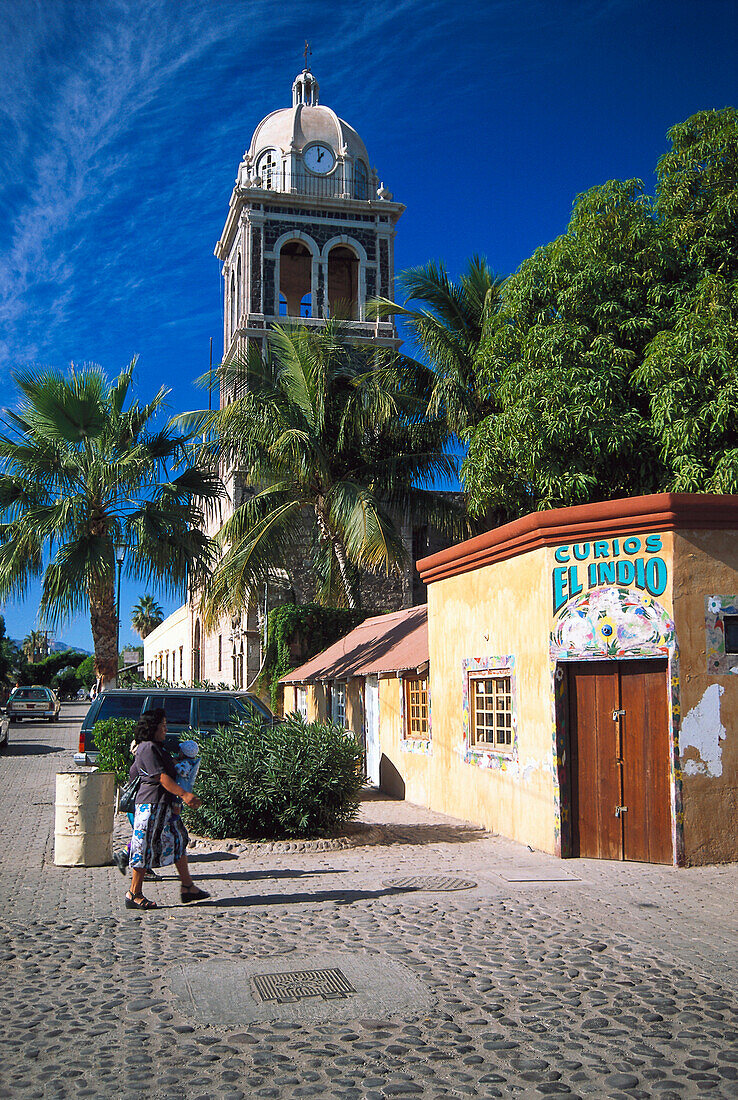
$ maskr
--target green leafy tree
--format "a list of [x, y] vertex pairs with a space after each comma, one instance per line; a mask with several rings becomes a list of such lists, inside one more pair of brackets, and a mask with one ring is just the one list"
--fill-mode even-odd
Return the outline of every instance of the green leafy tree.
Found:
[[495, 319], [499, 305], [503, 279], [492, 272], [484, 258], [473, 256], [458, 281], [452, 280], [443, 263], [432, 262], [403, 272], [396, 280], [400, 291], [405, 294], [405, 302], [401, 306], [386, 298], [373, 299], [369, 307], [371, 314], [380, 317], [398, 316], [414, 343], [424, 355], [430, 368], [424, 378], [428, 391], [428, 410], [431, 417], [444, 416], [451, 431], [462, 437], [496, 407], [494, 388], [479, 373], [479, 350], [484, 337]]
[[472, 508], [478, 515], [494, 505], [510, 518], [532, 510], [655, 491], [731, 491], [738, 480], [738, 428], [736, 394], [736, 289], [734, 261], [738, 212], [738, 112], [704, 112], [670, 131], [673, 151], [660, 159], [657, 201], [647, 196], [641, 181], [611, 181], [578, 197], [567, 233], [535, 253], [505, 285], [500, 311], [480, 350], [481, 372], [498, 393], [499, 411], [481, 423], [472, 436], [462, 472]]
[[132, 610], [131, 621], [133, 628], [143, 640], [164, 621], [163, 610], [152, 595], [148, 594], [141, 597]]
[[93, 656], [89, 655], [81, 662], [77, 668], [77, 675], [82, 685], [89, 690], [94, 684], [96, 680], [95, 662]]
[[210, 457], [243, 470], [248, 493], [219, 533], [222, 556], [205, 588], [203, 608], [206, 625], [216, 622], [225, 609], [235, 612], [247, 604], [252, 585], [283, 564], [289, 549], [299, 545], [306, 523], [312, 532], [316, 570], [321, 580], [320, 602], [337, 606], [357, 607], [359, 570], [393, 570], [404, 562], [405, 552], [396, 519], [417, 517], [454, 532], [465, 530], [463, 514], [456, 503], [430, 488], [439, 478], [452, 476], [455, 462], [442, 451], [446, 432], [441, 420], [427, 419], [413, 370], [394, 355], [386, 362], [378, 350], [355, 347], [341, 339], [339, 325], [329, 324], [323, 332], [277, 327], [270, 334], [270, 353], [264, 359], [253, 350], [250, 359], [225, 365], [221, 373], [227, 389], [241, 382], [248, 372], [248, 388], [207, 421], [215, 435]]
[[194, 464], [192, 438], [170, 421], [155, 429], [151, 422], [162, 409], [167, 391], [162, 389], [147, 405], [134, 400], [125, 408], [133, 376], [135, 360], [111, 383], [100, 369], [91, 365], [65, 374], [51, 370], [22, 372], [15, 378], [23, 396], [18, 411], [4, 412], [5, 433], [0, 438], [0, 507], [4, 519], [0, 527], [0, 598], [24, 596], [33, 577], [43, 577], [40, 613], [51, 625], [85, 611], [89, 612], [95, 651], [95, 669], [104, 682], [114, 678], [117, 670], [114, 542], [124, 540], [129, 548], [125, 565], [127, 573], [146, 583], [153, 578], [170, 590], [180, 590], [188, 577], [196, 578], [209, 559], [210, 541], [201, 530], [205, 505], [219, 496], [218, 478]]
[[6, 629], [4, 616], [0, 615], [0, 685], [6, 685], [9, 683], [12, 671], [17, 659], [17, 652], [15, 647], [11, 641], [6, 637]]

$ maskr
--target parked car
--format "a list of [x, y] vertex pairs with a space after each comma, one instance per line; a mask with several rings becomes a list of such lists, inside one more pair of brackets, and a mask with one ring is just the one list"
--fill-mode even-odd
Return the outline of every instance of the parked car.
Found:
[[58, 721], [60, 709], [60, 703], [56, 693], [50, 688], [36, 685], [28, 687], [15, 687], [11, 693], [6, 706], [6, 713], [11, 723], [21, 721], [26, 718], [44, 718], [51, 722]]
[[93, 701], [82, 723], [80, 731], [78, 752], [74, 754], [74, 762], [79, 766], [94, 765], [98, 757], [93, 734], [95, 723], [110, 718], [123, 718], [136, 721], [142, 713], [161, 707], [165, 709], [168, 731], [165, 745], [176, 757], [181, 736], [194, 738], [211, 735], [218, 727], [232, 725], [242, 721], [256, 721], [270, 725], [277, 721], [267, 705], [256, 696], [238, 691], [210, 691], [203, 689], [174, 688], [166, 689], [143, 688], [139, 689], [112, 689], [103, 692]]

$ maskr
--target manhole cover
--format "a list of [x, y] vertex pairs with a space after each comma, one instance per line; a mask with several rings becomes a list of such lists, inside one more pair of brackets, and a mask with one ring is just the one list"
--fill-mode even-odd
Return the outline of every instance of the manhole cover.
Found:
[[330, 968], [319, 970], [307, 970], [259, 975], [255, 975], [252, 980], [257, 994], [262, 1002], [275, 1001], [280, 1004], [294, 1003], [300, 1000], [320, 996], [324, 1001], [342, 999], [356, 992], [340, 969]]
[[383, 954], [360, 951], [322, 950], [318, 948], [281, 957], [256, 957], [246, 960], [227, 958], [180, 964], [169, 969], [168, 978], [175, 1005], [190, 1020], [226, 1027], [241, 1027], [248, 1024], [278, 1020], [323, 1024], [329, 1020], [347, 1020], [427, 1013], [436, 1003], [435, 995], [410, 968]]
[[477, 883], [472, 880], [452, 877], [438, 876], [431, 876], [427, 877], [410, 877], [385, 880], [384, 886], [391, 889], [425, 891], [454, 891], [475, 888]]

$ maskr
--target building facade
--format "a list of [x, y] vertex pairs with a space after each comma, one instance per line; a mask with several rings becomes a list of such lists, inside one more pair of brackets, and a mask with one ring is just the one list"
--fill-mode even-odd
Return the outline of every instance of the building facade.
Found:
[[[328, 318], [338, 318], [346, 338], [392, 349], [400, 344], [393, 322], [368, 320], [366, 306], [370, 297], [394, 295], [394, 236], [404, 208], [385, 188], [357, 131], [319, 100], [319, 85], [307, 68], [293, 81], [291, 106], [274, 111], [259, 123], [238, 168], [224, 227], [214, 253], [223, 265], [223, 361], [244, 356], [254, 343], [263, 350], [270, 327], [281, 322], [313, 328], [324, 327]], [[265, 591], [262, 587], [241, 614], [224, 616], [214, 631], [205, 634], [198, 611], [196, 593], [144, 641], [145, 675], [185, 682], [207, 681], [242, 687], [250, 685], [260, 670], [265, 609], [281, 602], [310, 602], [317, 586], [310, 562], [310, 537], [306, 527], [303, 540]], [[433, 532], [406, 524], [401, 528], [410, 562], [403, 576], [362, 575], [361, 600], [368, 613], [408, 607], [426, 598], [413, 561], [447, 542]], [[240, 505], [247, 490], [237, 470], [223, 471], [224, 495], [220, 517], [212, 520], [210, 533]], [[232, 382], [228, 393], [224, 383], [218, 396], [222, 407], [238, 396], [238, 384]]]
[[[401, 662], [379, 669], [377, 697], [346, 709], [346, 722], [370, 747], [372, 722], [378, 728], [378, 782], [389, 793], [475, 823], [537, 849], [562, 856], [689, 865], [738, 860], [738, 496], [659, 494], [531, 514], [418, 562], [428, 586], [428, 670]], [[350, 698], [365, 681], [366, 659], [359, 651], [326, 663], [325, 656], [290, 674], [295, 706], [304, 702], [309, 712], [326, 708], [326, 685]]]

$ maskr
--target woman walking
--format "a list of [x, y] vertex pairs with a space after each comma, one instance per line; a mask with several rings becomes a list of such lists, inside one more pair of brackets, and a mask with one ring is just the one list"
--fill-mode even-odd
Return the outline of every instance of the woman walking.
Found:
[[140, 774], [141, 780], [136, 796], [136, 805], [129, 864], [132, 874], [131, 887], [125, 898], [125, 906], [129, 909], [148, 910], [158, 908], [155, 903], [144, 897], [142, 890], [145, 874], [153, 867], [163, 867], [174, 863], [181, 880], [181, 898], [184, 903], [202, 900], [211, 896], [194, 885], [189, 869], [186, 850], [189, 837], [180, 817], [181, 800], [195, 810], [201, 802], [193, 793], [185, 791], [177, 782], [174, 761], [163, 745], [168, 730], [164, 708], [158, 708], [141, 715], [134, 730], [134, 737], [137, 747], [130, 773], [131, 779]]

